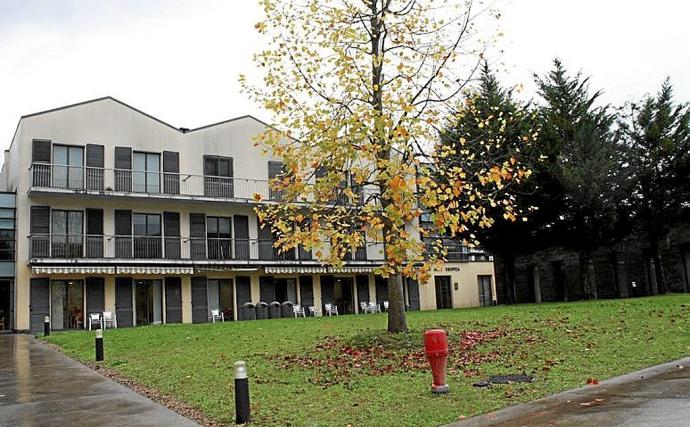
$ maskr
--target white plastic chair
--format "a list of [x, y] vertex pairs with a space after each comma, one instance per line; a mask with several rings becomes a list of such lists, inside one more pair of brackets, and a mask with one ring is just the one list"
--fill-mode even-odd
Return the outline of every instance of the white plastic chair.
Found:
[[88, 330], [92, 330], [92, 325], [94, 324], [98, 324], [99, 328], [103, 329], [103, 325], [102, 318], [100, 313], [90, 313], [88, 317]]
[[361, 313], [366, 313], [370, 312], [370, 305], [365, 302], [360, 302]]
[[316, 316], [315, 307], [313, 306], [309, 306], [308, 308], [310, 317], [311, 316], [314, 317]]
[[340, 315], [338, 313], [338, 309], [336, 305], [329, 304], [325, 304], [325, 309], [328, 316], [336, 315], [336, 316]]
[[117, 328], [117, 325], [116, 314], [115, 314], [111, 312], [103, 312], [103, 327], [104, 331], [107, 327]]
[[296, 319], [300, 314], [302, 317], [306, 317], [305, 311], [303, 307], [300, 305], [294, 305], [293, 308], [293, 312]]
[[215, 324], [216, 320], [223, 322], [224, 322], [224, 314], [221, 310], [217, 309], [213, 309], [215, 310], [211, 310], [211, 318], [213, 324], [214, 322]]
[[369, 311], [372, 313], [381, 313], [381, 310], [380, 305], [374, 302], [369, 302]]
[[388, 301], [384, 301], [383, 303], [385, 311], [388, 311], [389, 306], [389, 302]]

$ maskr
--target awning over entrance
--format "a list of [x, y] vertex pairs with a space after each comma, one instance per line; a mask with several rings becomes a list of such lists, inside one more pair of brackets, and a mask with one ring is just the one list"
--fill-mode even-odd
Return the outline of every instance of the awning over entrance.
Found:
[[268, 274], [316, 274], [353, 273], [371, 273], [377, 268], [373, 266], [349, 266], [340, 268], [326, 267], [321, 266], [309, 267], [300, 266], [294, 267], [280, 266], [282, 267], [265, 267], [265, 272]]
[[123, 267], [117, 267], [117, 274], [130, 274], [153, 275], [190, 275], [194, 274], [194, 267], [161, 267], [153, 266], [149, 267], [139, 266], [127, 266]]
[[115, 274], [116, 270], [116, 267], [92, 266], [82, 266], [78, 267], [68, 266], [35, 266], [31, 268], [33, 274], [109, 274], [107, 275]]

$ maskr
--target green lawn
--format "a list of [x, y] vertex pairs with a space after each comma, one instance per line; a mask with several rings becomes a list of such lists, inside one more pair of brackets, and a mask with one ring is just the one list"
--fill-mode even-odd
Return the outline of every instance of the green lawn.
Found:
[[[233, 363], [242, 358], [249, 368], [253, 418], [258, 425], [438, 425], [586, 384], [588, 378], [602, 379], [690, 355], [690, 294], [638, 299], [497, 307], [408, 313], [410, 335], [396, 339], [383, 334], [387, 315], [353, 315], [336, 318], [285, 319], [218, 324], [156, 326], [106, 331], [106, 365], [137, 381], [185, 401], [219, 422], [232, 423], [234, 418]], [[452, 393], [444, 396], [430, 395], [431, 377], [421, 350], [423, 330], [434, 327], [448, 329], [451, 348], [448, 383]], [[49, 341], [63, 347], [65, 352], [81, 360], [93, 361], [93, 332], [71, 332], [51, 334]], [[489, 388], [475, 388], [471, 384], [489, 375], [525, 372], [537, 376], [532, 384], [495, 385]]]

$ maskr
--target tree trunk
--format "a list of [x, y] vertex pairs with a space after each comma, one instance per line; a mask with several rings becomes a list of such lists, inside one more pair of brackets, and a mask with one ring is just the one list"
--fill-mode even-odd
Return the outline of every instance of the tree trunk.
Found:
[[390, 333], [403, 333], [408, 331], [406, 319], [404, 295], [403, 290], [403, 278], [401, 274], [396, 274], [388, 277], [388, 296], [389, 300], [388, 315], [388, 326], [387, 331]]
[[503, 252], [503, 285], [505, 298], [507, 304], [515, 304], [517, 300], [515, 284], [515, 259], [513, 253], [509, 251]]
[[597, 299], [597, 290], [596, 286], [594, 268], [590, 251], [582, 248], [579, 252], [580, 279], [582, 288], [585, 295], [586, 299]]
[[650, 249], [650, 253], [654, 267], [654, 271], [655, 277], [657, 284], [657, 289], [659, 294], [667, 293], [667, 290], [665, 278], [665, 274], [661, 255], [659, 246], [657, 241], [653, 241], [655, 242], [651, 242]]

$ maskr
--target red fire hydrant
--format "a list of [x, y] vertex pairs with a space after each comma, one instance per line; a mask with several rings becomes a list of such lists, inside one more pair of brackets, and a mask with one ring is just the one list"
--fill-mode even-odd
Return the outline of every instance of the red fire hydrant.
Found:
[[431, 366], [433, 378], [433, 383], [431, 387], [433, 393], [448, 393], [449, 389], [445, 381], [445, 373], [448, 354], [448, 346], [447, 335], [445, 331], [441, 329], [433, 329], [425, 332], [424, 341], [426, 354]]

